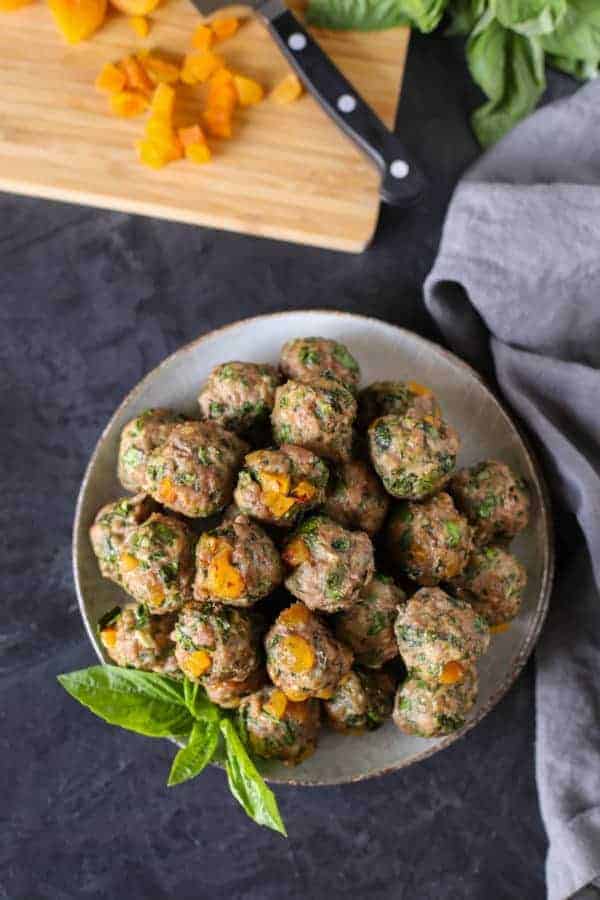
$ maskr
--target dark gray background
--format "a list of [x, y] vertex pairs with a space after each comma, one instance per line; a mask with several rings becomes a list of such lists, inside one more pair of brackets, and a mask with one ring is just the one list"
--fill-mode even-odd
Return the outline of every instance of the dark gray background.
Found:
[[[374, 781], [337, 788], [276, 790], [291, 839], [286, 841], [250, 823], [229, 797], [221, 771], [210, 770], [189, 787], [164, 787], [172, 746], [112, 729], [81, 709], [57, 686], [55, 675], [95, 662], [78, 614], [70, 567], [71, 524], [78, 487], [89, 456], [103, 426], [125, 393], [166, 355], [207, 330], [244, 316], [292, 308], [329, 307], [375, 315], [436, 338], [421, 299], [421, 286], [434, 258], [447, 201], [458, 176], [478, 151], [467, 127], [467, 112], [479, 99], [465, 72], [461, 42], [429, 37], [413, 40], [399, 116], [400, 131], [432, 172], [432, 188], [425, 202], [410, 214], [385, 209], [373, 247], [361, 256], [351, 256], [71, 206], [0, 195], [0, 387], [5, 427], [0, 446], [3, 477], [0, 655], [1, 778], [0, 815], [0, 896], [18, 900], [90, 898], [144, 900], [241, 897], [264, 900], [358, 897], [433, 900], [461, 898], [543, 898], [545, 838], [537, 804], [533, 764], [533, 685], [531, 664], [509, 694], [475, 731], [445, 752], [409, 770]], [[572, 81], [553, 75], [550, 97], [573, 90]]]

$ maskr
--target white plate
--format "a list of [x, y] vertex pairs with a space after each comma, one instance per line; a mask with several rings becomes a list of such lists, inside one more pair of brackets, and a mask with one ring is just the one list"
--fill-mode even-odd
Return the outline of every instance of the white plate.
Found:
[[106, 659], [94, 629], [101, 614], [124, 598], [118, 587], [100, 577], [87, 532], [99, 507], [125, 493], [115, 477], [119, 434], [125, 423], [148, 407], [164, 406], [197, 416], [196, 396], [213, 365], [229, 360], [277, 362], [282, 343], [295, 336], [322, 336], [346, 343], [362, 367], [363, 384], [382, 379], [414, 380], [429, 385], [440, 399], [446, 417], [458, 430], [463, 441], [458, 465], [467, 465], [489, 456], [506, 462], [528, 481], [532, 494], [531, 525], [514, 541], [513, 550], [527, 568], [528, 582], [520, 614], [507, 632], [494, 637], [489, 651], [479, 663], [480, 698], [465, 728], [456, 734], [433, 741], [401, 734], [390, 721], [378, 731], [357, 737], [342, 736], [323, 729], [317, 753], [293, 770], [278, 764], [266, 764], [264, 770], [270, 780], [306, 784], [334, 784], [366, 778], [411, 764], [447, 746], [479, 721], [496, 704], [516, 678], [532, 650], [545, 617], [553, 573], [551, 525], [546, 493], [538, 468], [516, 427], [474, 370], [438, 346], [404, 330], [378, 320], [355, 315], [319, 310], [284, 313], [247, 319], [207, 334], [176, 352], [144, 378], [118, 408], [100, 438], [87, 469], [78, 497], [73, 540], [74, 574], [81, 612], [90, 638], [100, 659]]

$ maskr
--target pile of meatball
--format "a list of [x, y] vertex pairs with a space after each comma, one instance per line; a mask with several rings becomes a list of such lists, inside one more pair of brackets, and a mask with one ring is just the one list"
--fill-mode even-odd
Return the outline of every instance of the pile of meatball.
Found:
[[98, 628], [106, 651], [116, 664], [188, 679], [201, 684], [214, 704], [237, 711], [241, 732], [254, 754], [296, 764], [314, 752], [322, 719], [339, 732], [355, 734], [379, 727], [389, 716], [403, 733], [432, 738], [461, 729], [478, 696], [476, 662], [489, 646], [491, 632], [503, 630], [518, 613], [527, 574], [508, 548], [509, 540], [527, 525], [529, 500], [525, 484], [502, 462], [487, 460], [457, 472], [458, 434], [444, 419], [438, 400], [428, 388], [415, 382], [376, 382], [359, 392], [360, 367], [344, 344], [321, 338], [300, 338], [284, 345], [279, 366], [231, 361], [215, 367], [199, 395], [200, 418], [191, 420], [167, 409], [149, 409], [124, 427], [119, 445], [118, 474], [123, 487], [132, 493], [100, 509], [89, 534], [102, 575], [120, 585], [130, 599], [102, 618]]

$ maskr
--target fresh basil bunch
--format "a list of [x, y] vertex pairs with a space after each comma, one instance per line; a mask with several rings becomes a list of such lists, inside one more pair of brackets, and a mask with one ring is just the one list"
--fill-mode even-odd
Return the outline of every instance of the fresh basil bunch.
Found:
[[600, 69], [600, 0], [310, 0], [309, 19], [315, 25], [335, 29], [374, 30], [407, 23], [424, 33], [434, 30], [446, 14], [449, 18], [448, 34], [467, 36], [466, 55], [470, 73], [489, 100], [472, 115], [472, 126], [482, 146], [490, 146], [535, 108], [546, 86], [545, 67], [547, 63], [581, 79], [597, 77]]
[[267, 786], [252, 761], [232, 721], [223, 710], [208, 700], [203, 690], [188, 680], [179, 681], [153, 673], [107, 665], [100, 665], [58, 676], [58, 680], [69, 694], [97, 715], [109, 723], [146, 736], [185, 740], [186, 744], [174, 757], [167, 783], [170, 787], [196, 777], [215, 756], [223, 741], [225, 750], [225, 767], [231, 792], [252, 820], [287, 836], [273, 792]]

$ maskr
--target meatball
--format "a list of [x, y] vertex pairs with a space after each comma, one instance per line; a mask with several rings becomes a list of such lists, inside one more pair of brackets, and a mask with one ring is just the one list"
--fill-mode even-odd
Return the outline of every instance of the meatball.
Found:
[[391, 557], [409, 577], [422, 585], [432, 585], [455, 578], [465, 569], [472, 547], [472, 532], [467, 520], [457, 512], [450, 495], [441, 493], [422, 503], [409, 502], [398, 506], [394, 511], [388, 527], [388, 546]]
[[209, 700], [223, 708], [230, 709], [238, 708], [243, 699], [256, 691], [260, 690], [268, 682], [266, 671], [263, 665], [259, 665], [249, 676], [242, 681], [237, 681], [229, 679], [210, 681], [204, 680], [203, 686]]
[[442, 420], [434, 420], [429, 415], [421, 418], [409, 413], [403, 416], [389, 415], [374, 420], [369, 427], [368, 433], [371, 459], [388, 492], [399, 499], [422, 499], [438, 490], [445, 484], [454, 468], [460, 441], [456, 431]]
[[406, 734], [430, 738], [449, 734], [463, 727], [468, 713], [476, 703], [478, 686], [477, 673], [474, 666], [468, 666], [461, 681], [450, 684], [431, 684], [416, 676], [409, 677], [398, 689], [394, 702], [393, 720], [396, 726]]
[[310, 608], [330, 613], [346, 609], [355, 603], [362, 589], [374, 575], [374, 558], [373, 547], [368, 535], [362, 532], [351, 532], [325, 516], [313, 516], [305, 521], [288, 541], [283, 551], [284, 562], [293, 569], [284, 582], [287, 589]]
[[324, 502], [329, 473], [326, 464], [310, 451], [301, 447], [284, 444], [278, 450], [264, 449], [256, 451], [246, 456], [244, 467], [239, 473], [237, 486], [234, 492], [234, 500], [243, 513], [264, 523], [286, 527], [292, 526], [300, 515]]
[[482, 549], [477, 549], [472, 553], [466, 570], [453, 583], [457, 590], [458, 595], [469, 601], [475, 612], [483, 617], [490, 626], [497, 626], [509, 622], [518, 614], [524, 589], [527, 581], [526, 571], [522, 565], [512, 554], [498, 546], [489, 546]]
[[272, 540], [261, 527], [243, 515], [239, 515], [217, 528], [201, 535], [196, 548], [196, 575], [194, 585], [194, 599], [200, 602], [210, 599], [233, 606], [249, 606], [272, 592], [283, 581], [283, 569], [280, 556]]
[[185, 604], [179, 615], [172, 634], [178, 664], [187, 677], [194, 682], [221, 686], [224, 681], [245, 682], [260, 666], [259, 631], [258, 622], [246, 611], [216, 604]]
[[213, 422], [190, 422], [174, 425], [165, 443], [150, 454], [147, 465], [148, 488], [153, 497], [167, 507], [188, 517], [204, 517], [214, 514], [226, 506], [231, 501], [236, 473], [247, 446], [240, 438]]
[[244, 432], [268, 420], [274, 403], [275, 391], [281, 380], [275, 368], [266, 364], [247, 363], [234, 361], [216, 366], [212, 371], [198, 398], [199, 405], [203, 418], [214, 421], [225, 428], [237, 432]]
[[354, 460], [338, 465], [330, 485], [324, 511], [327, 515], [344, 526], [364, 531], [373, 536], [382, 526], [389, 507], [389, 498], [382, 486], [380, 481], [367, 463], [361, 460]]
[[335, 623], [335, 633], [339, 640], [348, 645], [353, 650], [357, 663], [372, 668], [379, 668], [385, 663], [398, 655], [398, 647], [394, 631], [394, 627], [399, 608], [406, 600], [404, 592], [387, 576], [376, 574], [367, 586], [363, 587], [357, 600], [351, 608], [338, 614]]
[[514, 474], [508, 465], [494, 460], [481, 462], [469, 468], [463, 469], [452, 478], [449, 488], [457, 506], [467, 517], [475, 529], [475, 541], [480, 544], [485, 544], [496, 538], [512, 538], [527, 526], [529, 514], [529, 497], [525, 482]]
[[461, 680], [467, 667], [473, 664], [487, 649], [490, 638], [488, 624], [465, 601], [450, 596], [439, 588], [421, 588], [400, 608], [395, 627], [399, 650], [405, 664], [411, 674], [418, 674], [421, 679], [431, 682], [452, 683]]
[[125, 497], [104, 506], [98, 512], [90, 529], [90, 540], [99, 565], [102, 576], [121, 584], [119, 568], [119, 556], [128, 534], [147, 519], [157, 509], [157, 505], [149, 495], [143, 493], [130, 497]]
[[323, 704], [331, 727], [343, 733], [361, 733], [367, 730], [376, 730], [391, 715], [394, 703], [395, 683], [388, 673], [380, 671], [370, 671], [356, 668], [344, 676], [340, 681], [332, 698]]
[[337, 641], [322, 622], [301, 603], [295, 603], [280, 614], [266, 635], [265, 643], [267, 658], [267, 669], [272, 682], [284, 692], [290, 700], [300, 701], [312, 696], [324, 699], [331, 697], [341, 677], [349, 671], [353, 660], [352, 652]]
[[154, 512], [148, 520], [130, 532], [119, 558], [119, 572], [122, 585], [138, 602], [146, 604], [151, 613], [160, 614], [179, 609], [183, 604], [191, 599], [192, 593], [194, 536], [185, 523], [175, 518]]
[[280, 361], [280, 368], [286, 377], [301, 382], [307, 382], [316, 377], [324, 377], [337, 379], [354, 390], [360, 381], [360, 367], [345, 345], [333, 340], [315, 337], [293, 339], [287, 342], [282, 348]]
[[318, 378], [306, 383], [289, 381], [277, 389], [272, 419], [274, 438], [279, 445], [295, 444], [333, 461], [342, 462], [350, 458], [353, 440], [352, 426], [356, 415], [356, 401], [351, 391], [339, 382], [332, 379]]
[[428, 388], [416, 382], [382, 381], [371, 384], [360, 393], [358, 403], [358, 422], [360, 427], [366, 429], [374, 419], [392, 414], [400, 416], [410, 413], [419, 418], [423, 416], [430, 416], [435, 420], [441, 419], [442, 415], [440, 406], [433, 392]]
[[318, 699], [310, 698], [302, 702], [293, 702], [279, 689], [270, 685], [243, 700], [239, 710], [240, 729], [252, 751], [260, 757], [278, 759], [289, 765], [295, 765], [306, 759], [315, 752], [320, 724], [320, 707]]
[[118, 456], [118, 476], [123, 487], [134, 492], [147, 489], [147, 475], [146, 466], [149, 455], [157, 448], [163, 445], [175, 424], [182, 421], [182, 417], [167, 409], [156, 408], [147, 410], [127, 424], [121, 434]]
[[159, 615], [150, 615], [146, 606], [142, 603], [128, 603], [122, 610], [118, 608], [99, 622], [99, 631], [102, 642], [112, 660], [119, 666], [135, 668], [175, 676], [181, 675], [175, 656], [171, 633], [175, 620], [175, 614]]

